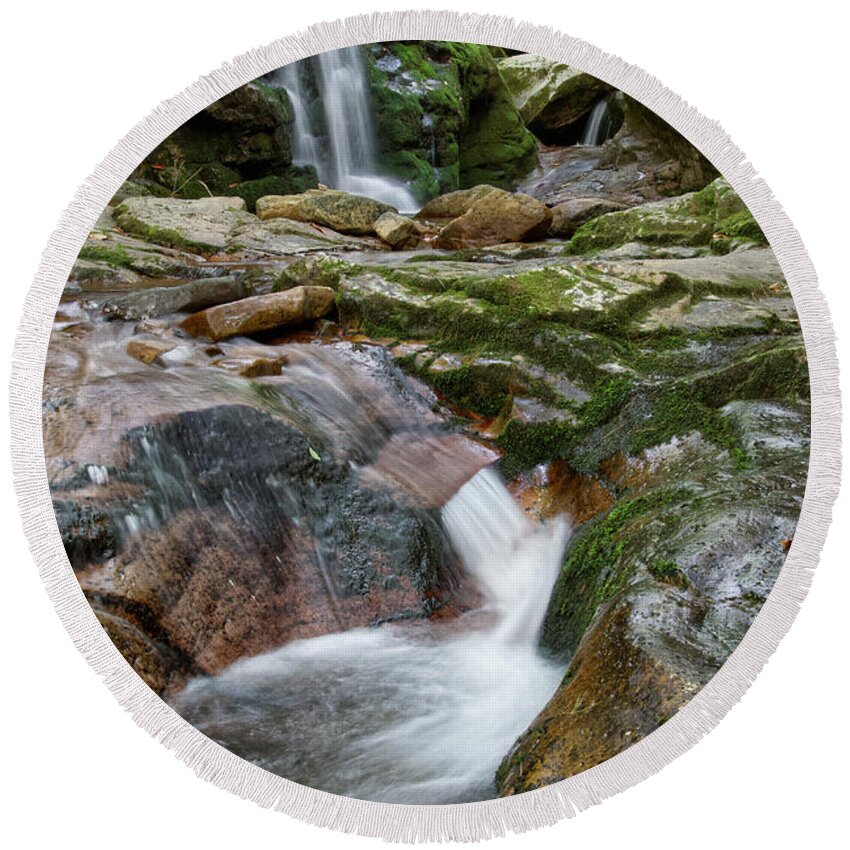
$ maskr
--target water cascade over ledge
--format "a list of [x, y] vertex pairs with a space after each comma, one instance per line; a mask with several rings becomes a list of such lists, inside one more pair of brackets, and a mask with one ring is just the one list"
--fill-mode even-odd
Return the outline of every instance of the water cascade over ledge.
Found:
[[333, 793], [378, 801], [418, 804], [466, 802], [491, 798], [495, 793], [494, 774], [502, 757], [550, 698], [565, 671], [563, 664], [544, 657], [538, 649], [539, 633], [570, 530], [562, 517], [543, 525], [532, 523], [514, 502], [497, 473], [488, 466], [468, 481], [441, 511], [445, 529], [483, 597], [483, 606], [452, 621], [425, 621], [352, 630], [294, 642], [253, 658], [240, 660], [215, 677], [194, 680], [174, 701], [174, 708], [208, 736], [257, 765], [292, 780]]
[[285, 89], [292, 105], [294, 123], [293, 127], [294, 153], [297, 164], [314, 165], [321, 181], [333, 188], [372, 198], [407, 213], [417, 211], [419, 205], [413, 195], [403, 183], [380, 174], [378, 166], [379, 146], [374, 124], [368, 80], [362, 57], [356, 46], [318, 54], [313, 60], [316, 69], [315, 78], [326, 134], [325, 150], [321, 150], [318, 144], [319, 132], [304, 89], [301, 63], [295, 63], [275, 71], [269, 78], [271, 84]]

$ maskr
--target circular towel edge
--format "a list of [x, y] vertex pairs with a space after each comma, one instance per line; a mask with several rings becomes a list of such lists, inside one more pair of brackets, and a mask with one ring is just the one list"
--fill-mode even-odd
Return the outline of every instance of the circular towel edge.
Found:
[[[14, 348], [10, 388], [11, 448], [14, 480], [24, 531], [50, 599], [76, 646], [134, 720], [204, 779], [233, 794], [315, 825], [392, 841], [472, 841], [549, 825], [579, 812], [646, 779], [693, 746], [739, 701], [790, 627], [809, 588], [828, 529], [841, 477], [841, 412], [838, 364], [833, 326], [810, 259], [797, 232], [773, 194], [718, 123], [707, 118], [649, 74], [593, 46], [549, 28], [495, 16], [424, 10], [361, 15], [313, 26], [240, 55], [161, 104], [126, 135], [80, 188], [52, 234], [27, 297]], [[42, 439], [42, 383], [51, 326], [69, 270], [98, 215], [127, 176], [151, 150], [192, 115], [234, 89], [281, 65], [327, 50], [353, 45], [395, 39], [436, 39], [482, 43], [534, 53], [577, 67], [626, 92], [655, 112], [689, 140], [718, 168], [747, 204], [767, 236], [788, 281], [801, 322], [809, 365], [812, 400], [812, 440], [807, 485], [794, 540], [772, 592], [739, 645], [705, 687], [659, 729], [614, 757], [575, 776], [531, 792], [477, 803], [422, 806], [377, 803], [332, 795], [273, 775], [219, 746], [181, 718], [140, 679], [107, 636], [84, 597], [62, 546], [48, 488]]]

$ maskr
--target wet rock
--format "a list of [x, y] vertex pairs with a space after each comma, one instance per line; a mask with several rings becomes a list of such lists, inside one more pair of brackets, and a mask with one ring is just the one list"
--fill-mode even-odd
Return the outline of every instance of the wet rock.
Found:
[[129, 355], [134, 358], [147, 365], [153, 364], [164, 354], [172, 350], [176, 346], [176, 342], [166, 342], [161, 340], [149, 339], [140, 339], [136, 338], [127, 343], [126, 350]]
[[325, 225], [340, 233], [362, 235], [375, 234], [375, 222], [386, 212], [398, 212], [388, 205], [369, 198], [334, 190], [316, 189], [300, 195], [282, 196], [266, 196], [258, 199], [256, 206], [257, 214], [261, 221], [278, 218], [282, 218]]
[[243, 334], [250, 334], [285, 326], [295, 325], [321, 318], [331, 312], [335, 303], [335, 292], [328, 287], [300, 286], [281, 292], [250, 297], [239, 301], [210, 308], [187, 318], [181, 323], [181, 327], [193, 336], [202, 336], [216, 341]]
[[571, 237], [581, 225], [592, 219], [610, 212], [615, 212], [625, 209], [625, 205], [611, 200], [596, 198], [576, 198], [564, 202], [552, 208], [552, 221], [550, 229], [550, 235], [560, 237]]
[[578, 141], [586, 117], [595, 103], [603, 96], [611, 92], [612, 88], [602, 81], [577, 69], [533, 55], [522, 54], [498, 60], [500, 72], [511, 92], [515, 104], [529, 128], [541, 139], [550, 144], [572, 144]]
[[434, 242], [435, 247], [453, 249], [477, 246], [494, 245], [509, 242], [534, 241], [546, 237], [552, 220], [552, 212], [541, 203], [528, 196], [497, 190], [488, 193], [476, 200], [463, 215], [453, 220], [441, 229]]
[[86, 563], [103, 561], [117, 552], [118, 534], [111, 516], [98, 506], [69, 500], [55, 499], [53, 505], [62, 541], [71, 564], [77, 568]]
[[724, 415], [741, 436], [747, 459], [716, 446], [695, 433], [605, 466], [610, 483], [625, 494], [612, 508], [585, 525], [571, 541], [544, 625], [543, 643], [572, 662], [555, 696], [504, 759], [497, 777], [502, 795], [526, 791], [572, 775], [604, 761], [653, 731], [687, 702], [708, 681], [739, 643], [775, 582], [799, 516], [808, 459], [808, 405], [800, 402], [737, 401], [724, 408]]
[[274, 358], [241, 356], [243, 357], [232, 356], [216, 360], [213, 365], [228, 372], [245, 377], [258, 377], [280, 375], [282, 368], [283, 360]]
[[202, 279], [174, 286], [143, 289], [133, 292], [94, 298], [89, 302], [100, 308], [107, 318], [129, 321], [137, 321], [180, 312], [191, 312], [241, 299], [250, 294], [250, 289], [240, 277]]
[[621, 92], [608, 97], [609, 106], [623, 117], [620, 129], [601, 146], [574, 145], [541, 151], [542, 172], [535, 172], [519, 185], [519, 190], [543, 201], [551, 208], [576, 197], [599, 197], [632, 206], [702, 189], [718, 176], [716, 170], [699, 151], [655, 114]]
[[[115, 479], [135, 482], [134, 497], [111, 507], [108, 519], [121, 529], [121, 543], [110, 562], [94, 563], [82, 552], [80, 582], [94, 607], [105, 614], [132, 658], [156, 643], [158, 663], [140, 670], [154, 688], [176, 686], [187, 669], [210, 674], [236, 660], [294, 639], [356, 627], [405, 611], [427, 613], [456, 587], [455, 567], [434, 514], [418, 500], [419, 491], [404, 500], [378, 462], [357, 473], [345, 462], [338, 462], [328, 443], [262, 411], [241, 405], [227, 405], [171, 416], [126, 434], [125, 469], [114, 471]], [[463, 445], [447, 442], [443, 456], [456, 467]], [[434, 459], [434, 450], [423, 445], [423, 455]], [[483, 455], [477, 469], [491, 460]]]
[[414, 221], [407, 217], [393, 212], [384, 212], [374, 223], [374, 228], [376, 235], [393, 248], [399, 250], [404, 250], [416, 247], [421, 241], [420, 229]]

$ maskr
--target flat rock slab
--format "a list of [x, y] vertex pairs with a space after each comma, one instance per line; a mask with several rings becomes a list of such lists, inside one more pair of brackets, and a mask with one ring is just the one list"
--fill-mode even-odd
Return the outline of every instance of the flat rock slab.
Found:
[[293, 254], [326, 249], [330, 247], [359, 248], [360, 244], [326, 227], [313, 226], [303, 221], [280, 221], [264, 223], [256, 216], [246, 211], [244, 201], [237, 197], [213, 198], [194, 200], [148, 197], [127, 198], [114, 212], [117, 225], [151, 243], [195, 251], [205, 254], [251, 254], [255, 256]]
[[321, 318], [332, 310], [335, 302], [335, 291], [327, 287], [300, 286], [281, 292], [249, 297], [237, 302], [220, 305], [190, 316], [181, 323], [181, 327], [192, 336], [202, 336], [216, 341], [239, 335], [256, 333], [280, 327], [299, 324]]

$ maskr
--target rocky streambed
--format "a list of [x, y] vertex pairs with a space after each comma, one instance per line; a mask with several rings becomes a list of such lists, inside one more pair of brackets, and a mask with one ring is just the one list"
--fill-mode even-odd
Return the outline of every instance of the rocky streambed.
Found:
[[[395, 776], [416, 803], [515, 794], [570, 776], [607, 759], [662, 725], [708, 681], [738, 644], [773, 585], [794, 535], [807, 471], [809, 416], [806, 354], [790, 292], [765, 238], [732, 187], [628, 99], [611, 100], [620, 129], [602, 145], [563, 145], [603, 88], [575, 100], [589, 81], [537, 67], [528, 57], [504, 57], [498, 64], [518, 114], [547, 145], [518, 193], [489, 183], [438, 195], [413, 217], [371, 199], [321, 187], [271, 196], [252, 180], [252, 197], [175, 198], [152, 194], [146, 178], [125, 183], [83, 244], [57, 312], [45, 373], [44, 428], [47, 469], [60, 532], [86, 597], [112, 640], [143, 680], [216, 738], [260, 764], [346, 794], [359, 780], [312, 776], [304, 761], [280, 758], [282, 727], [303, 738], [312, 709], [278, 702], [254, 680], [277, 756], [238, 723], [225, 723], [187, 695], [209, 688], [220, 706], [235, 698], [254, 659], [293, 663], [311, 683], [311, 652], [296, 640], [346, 634], [344, 674], [362, 654], [394, 647], [405, 665], [440, 671], [421, 655], [423, 623], [459, 648], [459, 633], [504, 635], [491, 611], [523, 610], [531, 586], [489, 585], [451, 531], [445, 508], [486, 467], [497, 468], [527, 520], [511, 519], [516, 540], [536, 540], [536, 522], [567, 516], [573, 535], [545, 548], [555, 559], [539, 620], [522, 651], [547, 698], [522, 704], [496, 738], [481, 742], [485, 770], [466, 764], [456, 787], [440, 782], [448, 768], [443, 749], [408, 769], [376, 759], [373, 772]], [[380, 738], [375, 716], [401, 723], [409, 740], [433, 747], [434, 726], [415, 724], [404, 679], [427, 688], [429, 677], [412, 673], [383, 694], [398, 710], [350, 715]], [[355, 630], [389, 623], [401, 630], [369, 637]], [[273, 95], [261, 87], [247, 106], [262, 110]], [[394, 80], [401, 72], [381, 53], [381, 72]], [[386, 799], [385, 785], [370, 781], [370, 798]], [[411, 779], [425, 770], [431, 778], [421, 789]], [[506, 560], [532, 572], [537, 560]], [[428, 103], [425, 88], [404, 94]]]

